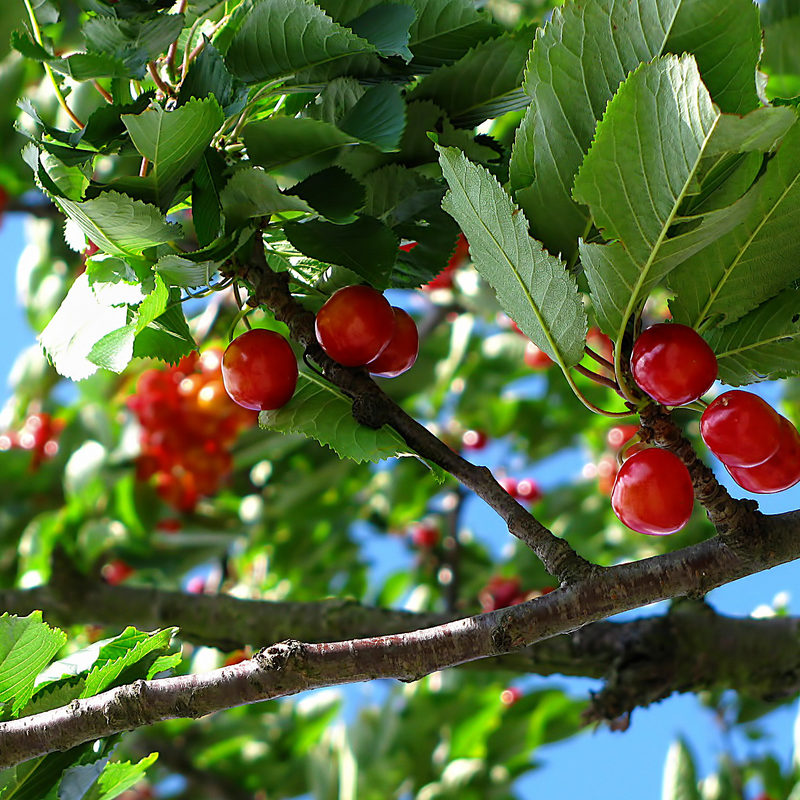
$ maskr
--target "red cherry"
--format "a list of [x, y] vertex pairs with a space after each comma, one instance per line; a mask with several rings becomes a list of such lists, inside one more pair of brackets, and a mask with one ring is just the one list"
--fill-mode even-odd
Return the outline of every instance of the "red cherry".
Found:
[[621, 425], [613, 427], [609, 430], [606, 439], [608, 445], [614, 449], [618, 449], [638, 432], [639, 426], [631, 424], [629, 425]]
[[247, 655], [244, 650], [236, 650], [225, 659], [223, 666], [232, 666], [243, 662], [249, 659]]
[[781, 417], [781, 441], [775, 454], [759, 465], [749, 468], [728, 466], [727, 469], [737, 484], [746, 490], [755, 493], [776, 493], [789, 488], [800, 482], [800, 434], [792, 423], [785, 417]]
[[775, 454], [781, 441], [781, 417], [771, 406], [758, 396], [741, 390], [731, 390], [717, 397], [702, 414], [700, 425], [701, 436], [711, 452], [727, 466], [752, 467], [763, 463]]
[[183, 524], [180, 519], [173, 517], [169, 517], [161, 520], [156, 523], [156, 529], [167, 533], [176, 533], [183, 529]]
[[489, 440], [485, 432], [478, 430], [466, 430], [462, 436], [462, 444], [465, 450], [471, 450], [475, 451], [483, 449]]
[[334, 293], [318, 312], [315, 325], [317, 338], [322, 348], [332, 359], [345, 366], [354, 367], [363, 366], [376, 359], [386, 347], [394, 334], [395, 316], [392, 307], [380, 292], [368, 286], [352, 285], [341, 289]]
[[459, 233], [456, 244], [455, 249], [448, 262], [448, 267], [456, 268], [469, 258], [469, 244], [463, 233]]
[[521, 500], [530, 503], [534, 503], [541, 499], [543, 495], [541, 488], [535, 480], [531, 479], [522, 479], [517, 484], [517, 497]]
[[479, 594], [479, 599], [483, 612], [489, 612], [524, 602], [525, 596], [521, 589], [521, 580], [517, 577], [508, 578], [501, 576], [493, 576], [486, 587]]
[[675, 323], [658, 323], [644, 330], [634, 344], [631, 361], [633, 376], [638, 386], [662, 405], [677, 406], [695, 401], [710, 388], [719, 373], [715, 354], [706, 341], [691, 327]]
[[509, 476], [503, 476], [497, 480], [500, 485], [512, 498], [516, 499], [519, 497], [518, 488], [518, 480]]
[[277, 332], [262, 329], [253, 329], [239, 336], [230, 343], [225, 351], [222, 362], [222, 375], [225, 388], [232, 399], [242, 407], [254, 410], [272, 410], [280, 408], [290, 400], [295, 391], [298, 375], [296, 358], [287, 340]]
[[186, 592], [193, 594], [203, 594], [205, 590], [205, 579], [200, 576], [194, 576], [187, 581], [186, 588]]
[[410, 241], [399, 246], [400, 251], [409, 252], [414, 248], [419, 244], [415, 241]]
[[438, 529], [431, 524], [425, 523], [421, 523], [412, 527], [411, 534], [411, 538], [413, 546], [422, 549], [432, 549], [438, 544], [440, 536]]
[[419, 347], [419, 336], [415, 322], [409, 314], [400, 308], [392, 307], [394, 314], [395, 324], [394, 333], [390, 341], [377, 358], [367, 364], [370, 373], [382, 377], [396, 377], [411, 368], [417, 359]]
[[657, 448], [652, 448], [635, 453], [624, 463], [617, 474], [611, 497], [612, 508], [621, 522], [631, 529], [644, 534], [663, 535], [674, 533], [685, 526], [692, 514], [693, 502], [693, 489], [689, 472], [681, 460], [671, 452]]
[[101, 573], [104, 580], [111, 585], [117, 585], [123, 582], [135, 572], [133, 568], [121, 559], [116, 559], [103, 566]]
[[502, 691], [500, 698], [502, 703], [506, 706], [509, 707], [515, 704], [524, 695], [521, 689], [517, 687], [510, 687]]
[[551, 358], [533, 342], [529, 341], [526, 345], [524, 360], [527, 365], [533, 369], [539, 370], [548, 368], [553, 362]]

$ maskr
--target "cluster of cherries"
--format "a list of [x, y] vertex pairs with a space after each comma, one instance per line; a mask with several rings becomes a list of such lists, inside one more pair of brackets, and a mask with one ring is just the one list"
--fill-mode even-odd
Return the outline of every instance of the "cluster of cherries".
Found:
[[16, 431], [13, 430], [0, 434], [0, 452], [15, 449], [20, 449], [32, 452], [31, 465], [32, 472], [38, 470], [43, 461], [56, 455], [59, 449], [58, 438], [64, 426], [63, 420], [53, 418], [47, 413], [33, 413], [28, 416], [20, 429]]
[[[391, 305], [378, 290], [366, 285], [351, 285], [336, 291], [325, 303], [316, 316], [315, 328], [318, 342], [328, 356], [346, 367], [366, 367], [371, 374], [382, 377], [395, 377], [407, 371], [415, 362], [418, 354], [419, 338], [416, 325], [408, 313]], [[253, 329], [234, 339], [225, 351], [222, 361], [222, 378], [229, 396], [242, 407], [255, 410], [278, 410], [291, 399], [296, 388], [298, 373], [296, 358], [287, 340], [279, 333], [262, 329]]]
[[221, 350], [211, 347], [201, 355], [195, 352], [180, 361], [176, 366], [165, 369], [149, 369], [142, 373], [137, 381], [136, 392], [128, 398], [127, 405], [136, 415], [141, 426], [141, 452], [137, 460], [137, 479], [154, 480], [157, 494], [172, 508], [185, 513], [192, 512], [201, 497], [215, 494], [232, 467], [230, 449], [242, 428], [253, 424], [255, 418], [230, 400], [221, 380]]
[[[731, 390], [718, 397], [703, 411], [699, 430], [707, 447], [725, 466], [738, 485], [754, 493], [772, 493], [784, 490], [800, 482], [800, 435], [794, 425], [758, 396], [741, 390]], [[612, 508], [625, 525], [641, 533], [664, 535], [680, 530], [690, 519], [693, 503], [693, 486], [687, 468], [674, 453], [658, 448], [647, 448], [632, 454], [619, 469], [612, 492]], [[711, 387], [718, 374], [717, 360], [712, 349], [693, 328], [675, 323], [659, 323], [646, 329], [634, 344], [631, 362], [633, 376], [638, 386], [662, 405], [673, 407], [695, 402]]]
[[507, 577], [495, 575], [490, 579], [488, 584], [479, 593], [478, 598], [484, 613], [489, 612], [519, 604], [526, 601], [552, 592], [555, 587], [546, 587], [540, 590], [524, 591], [519, 577]]

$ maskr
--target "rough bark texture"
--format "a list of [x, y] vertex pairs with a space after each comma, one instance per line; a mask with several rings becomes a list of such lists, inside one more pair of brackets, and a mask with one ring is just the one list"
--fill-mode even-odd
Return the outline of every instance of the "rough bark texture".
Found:
[[[169, 718], [200, 716], [234, 706], [290, 695], [304, 690], [381, 678], [413, 681], [436, 670], [520, 650], [539, 641], [576, 630], [600, 619], [671, 597], [699, 597], [717, 586], [800, 557], [799, 512], [771, 517], [761, 517], [751, 555], [745, 557], [725, 545], [718, 537], [682, 550], [594, 572], [584, 580], [518, 606], [411, 632], [328, 643], [306, 644], [292, 640], [271, 646], [248, 662], [201, 675], [182, 676], [124, 686], [56, 710], [0, 724], [0, 769], [34, 757]], [[596, 715], [613, 716], [637, 700], [623, 679], [615, 695], [613, 682]], [[649, 689], [645, 703], [663, 696], [676, 687], [669, 680], [684, 680], [683, 673], [653, 681], [646, 669], [637, 679], [638, 685]], [[763, 656], [774, 652], [762, 642], [742, 644], [738, 652], [759, 652], [761, 675], [769, 672]], [[798, 665], [790, 656], [784, 671], [791, 678], [775, 691], [796, 691]], [[622, 647], [616, 668], [621, 676], [635, 659], [636, 648]], [[797, 625], [792, 621], [791, 640], [797, 642]]]

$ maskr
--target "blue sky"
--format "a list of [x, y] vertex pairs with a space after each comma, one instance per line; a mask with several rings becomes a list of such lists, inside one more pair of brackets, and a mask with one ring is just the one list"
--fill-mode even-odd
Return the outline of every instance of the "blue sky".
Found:
[[[712, 771], [725, 741], [711, 714], [703, 710], [695, 696], [675, 696], [652, 707], [635, 711], [631, 728], [625, 733], [611, 733], [605, 727], [541, 750], [536, 756], [545, 765], [522, 780], [518, 787], [525, 800], [555, 797], [566, 798], [590, 797], [594, 800], [618, 800], [622, 798], [656, 798], [660, 796], [663, 765], [670, 744], [679, 736], [684, 737], [699, 758], [701, 776]], [[15, 298], [15, 266], [24, 245], [22, 216], [7, 215], [0, 229], [0, 251], [6, 254], [3, 268], [7, 289], [0, 294], [0, 317], [3, 321], [3, 335], [0, 339], [0, 401], [5, 402], [10, 395], [6, 380], [16, 355], [35, 339]], [[708, 596], [709, 602], [721, 613], [747, 616], [758, 606], [769, 605], [780, 591], [790, 592], [789, 608], [796, 611], [796, 598], [792, 596], [800, 584], [800, 562], [794, 562], [717, 589]], [[753, 742], [737, 735], [733, 741], [738, 759], [771, 748], [785, 765], [792, 755], [793, 728], [797, 711], [796, 701], [766, 717], [763, 726], [768, 737], [761, 742]], [[541, 480], [545, 486], [577, 476], [585, 458], [575, 451], [532, 467], [524, 473]], [[786, 492], [759, 498], [764, 512], [777, 513], [800, 507], [800, 486]], [[546, 679], [532, 677], [519, 682], [526, 687], [558, 684], [578, 695], [600, 687], [597, 681], [574, 679]], [[497, 516], [478, 501], [470, 503], [468, 526], [474, 530], [497, 529]], [[393, 562], [397, 554], [385, 551], [372, 554], [379, 570], [386, 561]], [[781, 388], [766, 384], [760, 391], [772, 402], [777, 402]], [[720, 479], [741, 496], [741, 492], [722, 469]], [[663, 607], [642, 610], [626, 616], [663, 612]], [[374, 696], [368, 687], [363, 687], [360, 697]]]

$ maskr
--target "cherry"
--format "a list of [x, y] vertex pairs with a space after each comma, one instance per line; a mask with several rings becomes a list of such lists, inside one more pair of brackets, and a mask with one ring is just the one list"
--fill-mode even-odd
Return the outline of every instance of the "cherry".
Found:
[[409, 314], [400, 308], [392, 307], [395, 322], [394, 333], [391, 339], [384, 349], [377, 358], [367, 364], [370, 373], [382, 377], [395, 377], [403, 373], [412, 367], [417, 358], [419, 347], [419, 336], [415, 322]]
[[317, 338], [322, 348], [332, 359], [345, 366], [354, 367], [363, 366], [376, 359], [386, 347], [394, 334], [395, 316], [391, 306], [381, 293], [371, 287], [363, 285], [352, 285], [341, 289], [333, 294], [318, 312], [315, 325]]
[[621, 522], [633, 530], [644, 534], [665, 535], [676, 532], [685, 526], [692, 514], [693, 502], [693, 489], [689, 472], [681, 460], [672, 452], [657, 448], [651, 448], [634, 453], [618, 470], [611, 496], [612, 508]]
[[466, 430], [462, 436], [462, 444], [464, 449], [476, 451], [481, 450], [485, 447], [488, 441], [488, 438], [485, 432], [478, 430]]
[[524, 359], [526, 364], [533, 369], [539, 370], [548, 368], [553, 362], [547, 354], [531, 341], [526, 344]]
[[205, 591], [205, 579], [201, 576], [194, 576], [189, 579], [186, 585], [186, 592], [192, 594], [203, 594]]
[[606, 439], [608, 445], [613, 448], [618, 449], [638, 432], [639, 426], [631, 424], [614, 426], [609, 430]]
[[116, 559], [103, 566], [101, 573], [104, 580], [111, 585], [117, 585], [123, 582], [136, 571], [131, 566], [121, 559]]
[[501, 701], [505, 706], [509, 707], [515, 704], [524, 695], [520, 688], [512, 686], [502, 691], [500, 697]]
[[521, 588], [521, 580], [517, 577], [508, 578], [501, 576], [493, 576], [486, 587], [479, 592], [479, 599], [483, 611], [488, 612], [525, 602], [525, 594]]
[[469, 245], [463, 234], [459, 234], [454, 252], [449, 259], [448, 263], [442, 272], [421, 288], [426, 291], [438, 289], [451, 289], [454, 283], [454, 274], [456, 270], [469, 256]]
[[517, 498], [525, 502], [534, 503], [541, 499], [543, 495], [541, 488], [535, 480], [531, 479], [522, 479], [517, 484], [516, 490]]
[[290, 400], [295, 390], [298, 376], [298, 369], [295, 355], [286, 339], [277, 332], [261, 329], [253, 329], [239, 336], [230, 343], [224, 353], [222, 363], [222, 377], [225, 388], [232, 399], [242, 407], [254, 410], [272, 410], [280, 408]]
[[800, 435], [793, 423], [781, 416], [781, 441], [775, 454], [759, 465], [750, 468], [727, 466], [728, 471], [739, 486], [752, 493], [776, 493], [789, 488], [800, 482]]
[[415, 241], [410, 241], [403, 244], [400, 244], [399, 249], [405, 252], [410, 252], [413, 248], [417, 246], [418, 243]]
[[703, 413], [700, 423], [701, 436], [711, 452], [728, 467], [753, 467], [763, 463], [775, 454], [781, 441], [781, 417], [771, 406], [758, 396], [741, 390], [731, 390], [717, 397]]
[[634, 344], [631, 360], [633, 376], [638, 386], [662, 405], [678, 406], [695, 401], [707, 391], [716, 379], [718, 372], [716, 356], [706, 341], [691, 327], [675, 323], [658, 323], [644, 330]]
[[518, 480], [509, 476], [505, 476], [498, 479], [498, 482], [503, 489], [514, 499], [518, 499], [519, 495], [518, 490]]
[[411, 536], [412, 544], [419, 549], [432, 549], [438, 544], [440, 536], [438, 528], [429, 523], [420, 523], [412, 527]]

